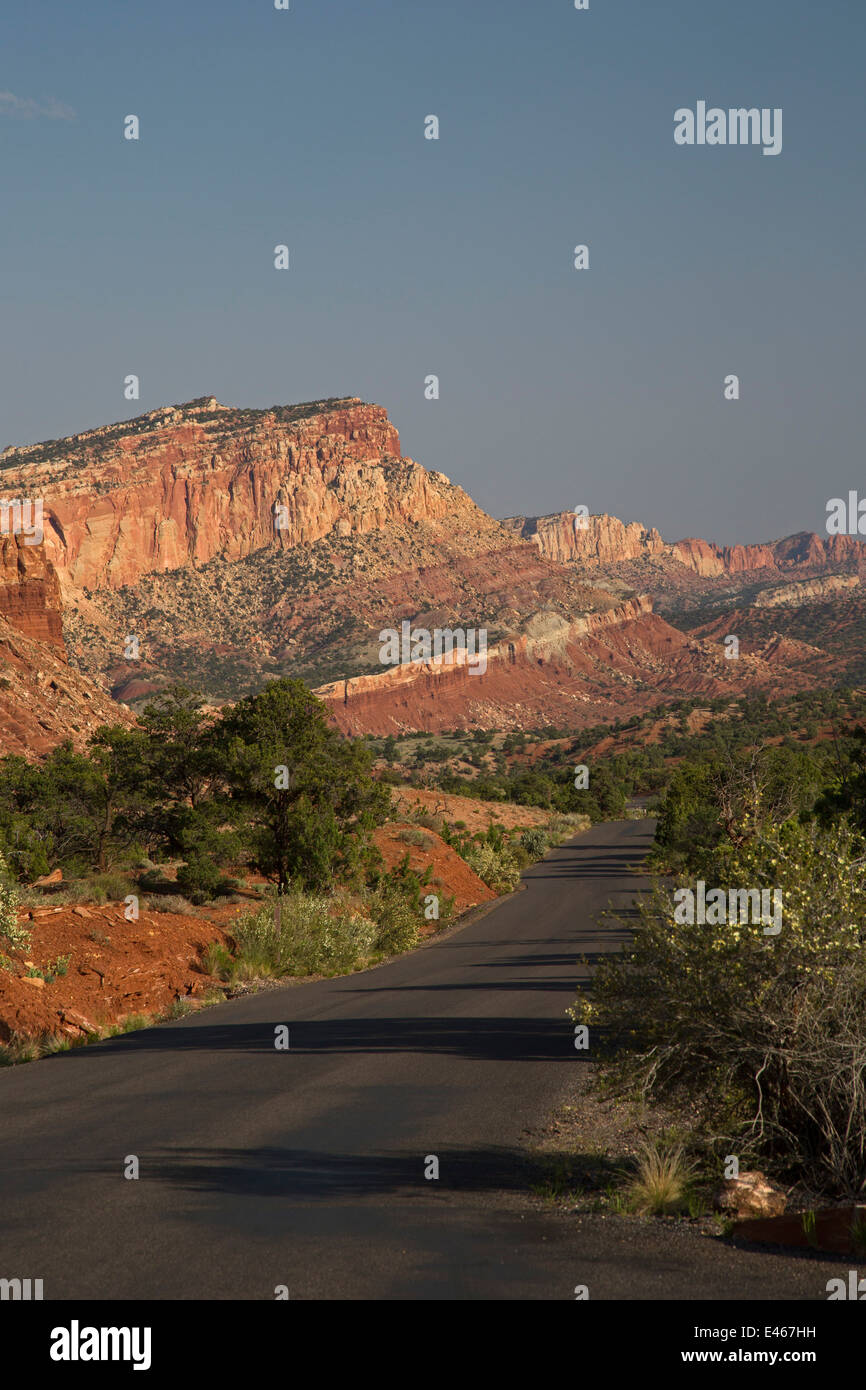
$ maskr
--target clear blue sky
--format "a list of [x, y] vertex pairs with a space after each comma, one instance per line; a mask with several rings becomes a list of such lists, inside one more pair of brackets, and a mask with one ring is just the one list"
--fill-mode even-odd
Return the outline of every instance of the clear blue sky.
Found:
[[[823, 527], [826, 499], [866, 485], [863, 452], [865, 0], [592, 0], [585, 14], [569, 0], [293, 0], [287, 14], [267, 0], [7, 1], [0, 16], [0, 141], [4, 214], [0, 220], [0, 446], [51, 438], [208, 393], [229, 405], [262, 406], [351, 393], [387, 406], [409, 455], [450, 475], [496, 516], [586, 506], [657, 526], [669, 540], [692, 533], [730, 544]], [[783, 153], [771, 159], [755, 148], [679, 148], [673, 143], [674, 110], [704, 99], [719, 106], [783, 107]], [[726, 373], [741, 375], [742, 400], [722, 400]], [[123, 400], [123, 376], [140, 375], [140, 403]], [[273, 246], [290, 245], [291, 270], [273, 270]], [[140, 142], [122, 139], [124, 115], [140, 116]], [[590, 245], [590, 270], [573, 270], [572, 247]], [[441, 140], [423, 139], [425, 115], [440, 116]], [[426, 374], [440, 375], [441, 400], [424, 400]]]

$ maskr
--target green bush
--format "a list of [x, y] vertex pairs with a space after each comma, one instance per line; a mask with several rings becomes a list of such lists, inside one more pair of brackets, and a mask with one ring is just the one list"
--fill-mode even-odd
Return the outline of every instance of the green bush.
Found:
[[228, 948], [220, 942], [211, 942], [205, 950], [202, 963], [206, 973], [222, 980], [229, 980], [232, 976], [234, 964], [234, 959]]
[[195, 905], [200, 905], [221, 893], [230, 891], [232, 883], [211, 859], [202, 855], [190, 854], [187, 862], [179, 867], [177, 874], [177, 886]]
[[530, 828], [523, 831], [520, 837], [520, 844], [532, 861], [536, 861], [542, 858], [547, 851], [549, 843], [544, 831], [538, 828]]
[[291, 891], [280, 898], [281, 919], [280, 932], [275, 931], [274, 898], [256, 911], [239, 917], [232, 925], [231, 932], [237, 945], [234, 973], [236, 978], [321, 974], [332, 975], [351, 972], [374, 951], [378, 930], [375, 923], [343, 907], [338, 897]]
[[151, 894], [176, 894], [178, 886], [176, 881], [165, 876], [160, 868], [154, 867], [144, 872], [139, 876], [138, 885], [142, 891]]
[[515, 890], [520, 882], [520, 870], [518, 862], [512, 850], [505, 843], [499, 847], [487, 842], [474, 845], [465, 855], [466, 860], [477, 876], [498, 894], [504, 894]]
[[387, 955], [396, 954], [410, 949], [418, 943], [419, 915], [417, 901], [413, 902], [408, 894], [389, 876], [383, 876], [376, 888], [368, 895], [365, 905], [367, 913], [378, 926], [373, 949], [378, 953]]
[[660, 885], [640, 906], [631, 946], [601, 961], [593, 978], [590, 998], [579, 1000], [571, 1012], [575, 1020], [604, 1026], [614, 1047], [609, 1074], [614, 1083], [656, 1099], [683, 1099], [698, 1107], [708, 1131], [730, 1143], [734, 1152], [752, 1152], [785, 1175], [842, 1196], [866, 1191], [866, 894], [862, 841], [843, 825], [827, 831], [788, 820], [781, 828], [738, 846], [720, 846], [707, 866], [707, 886], [780, 890], [782, 897], [781, 931], [767, 936], [761, 923], [682, 924], [675, 921], [675, 889]]

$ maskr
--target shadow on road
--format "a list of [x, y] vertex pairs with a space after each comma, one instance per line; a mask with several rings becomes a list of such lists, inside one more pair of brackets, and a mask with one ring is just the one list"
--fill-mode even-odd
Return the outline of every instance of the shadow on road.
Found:
[[[289, 1066], [294, 1056], [312, 1054], [413, 1054], [458, 1056], [466, 1059], [560, 1061], [573, 1066], [584, 1059], [573, 1049], [573, 1025], [565, 1015], [555, 1019], [445, 1017], [307, 1020], [293, 1023], [283, 996], [272, 1017], [253, 1024], [207, 1024], [191, 1027], [160, 1025], [112, 1041], [112, 1051], [155, 1052], [193, 1051], [203, 1055], [209, 1051], [276, 1054]], [[101, 1043], [61, 1054], [58, 1059], [80, 1067], [94, 1063], [106, 1049]], [[274, 1053], [274, 1025], [285, 1022], [290, 1029], [290, 1048], [284, 1053]], [[569, 990], [574, 996], [578, 986], [572, 985]]]
[[189, 1190], [259, 1198], [334, 1199], [388, 1194], [417, 1195], [428, 1199], [448, 1189], [461, 1192], [525, 1191], [545, 1173], [525, 1152], [507, 1147], [454, 1151], [433, 1145], [439, 1164], [439, 1179], [429, 1180], [424, 1177], [426, 1153], [417, 1149], [400, 1153], [355, 1154], [315, 1152], [299, 1148], [178, 1148], [147, 1156], [148, 1179]]

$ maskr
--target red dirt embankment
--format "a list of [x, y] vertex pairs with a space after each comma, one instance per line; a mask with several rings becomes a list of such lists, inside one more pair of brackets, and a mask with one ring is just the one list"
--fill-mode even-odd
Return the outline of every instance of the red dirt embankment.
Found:
[[546, 825], [550, 818], [549, 814], [541, 809], [509, 803], [494, 802], [431, 790], [408, 787], [395, 790], [393, 804], [398, 811], [409, 812], [416, 806], [439, 821], [443, 819], [452, 824], [462, 820], [469, 832], [485, 831], [496, 820], [507, 830], [531, 828]]
[[49, 974], [49, 967], [60, 958], [70, 956], [65, 973], [51, 981], [0, 970], [0, 1044], [14, 1037], [54, 1035], [72, 1040], [96, 1033], [130, 1015], [164, 1012], [177, 999], [196, 999], [218, 983], [202, 971], [201, 958], [210, 942], [227, 940], [219, 926], [196, 916], [142, 910], [137, 921], [126, 921], [122, 904], [40, 907], [22, 915], [22, 924], [32, 930], [31, 947], [15, 955], [24, 964]]
[[[432, 872], [427, 891], [443, 898], [454, 897], [454, 913], [459, 914], [476, 905], [493, 899], [497, 896], [474, 872], [462, 857], [433, 831], [406, 824], [390, 824], [375, 832], [375, 841], [389, 870], [399, 863], [408, 851], [410, 869], [420, 875], [431, 865]], [[427, 843], [416, 845], [400, 838], [406, 832], [423, 836]], [[437, 929], [437, 922], [430, 922], [421, 934], [430, 934]]]

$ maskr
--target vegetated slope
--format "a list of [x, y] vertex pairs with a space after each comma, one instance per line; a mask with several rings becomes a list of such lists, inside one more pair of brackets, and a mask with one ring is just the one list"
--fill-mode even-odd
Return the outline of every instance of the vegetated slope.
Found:
[[816, 669], [819, 663], [833, 680], [848, 683], [859, 683], [866, 679], [866, 596], [855, 590], [825, 599], [821, 596], [798, 605], [767, 606], [757, 603], [749, 608], [727, 611], [720, 616], [699, 609], [685, 620], [695, 637], [713, 639], [723, 630], [737, 632], [746, 643], [754, 645], [767, 643], [775, 633], [787, 656], [796, 648], [801, 652], [805, 670]]
[[814, 672], [802, 669], [800, 650], [781, 651], [775, 638], [728, 661], [722, 641], [691, 640], [650, 610], [651, 600], [644, 598], [570, 624], [553, 621], [548, 632], [501, 643], [489, 654], [486, 672], [474, 674], [466, 666], [437, 662], [396, 667], [386, 673], [333, 683], [316, 691], [332, 706], [334, 718], [346, 732], [380, 735], [472, 727], [520, 730], [550, 723], [575, 729], [651, 709], [663, 695], [673, 700], [691, 694], [707, 697], [778, 689], [780, 682], [789, 690], [809, 689], [819, 684], [827, 662], [817, 653]]

